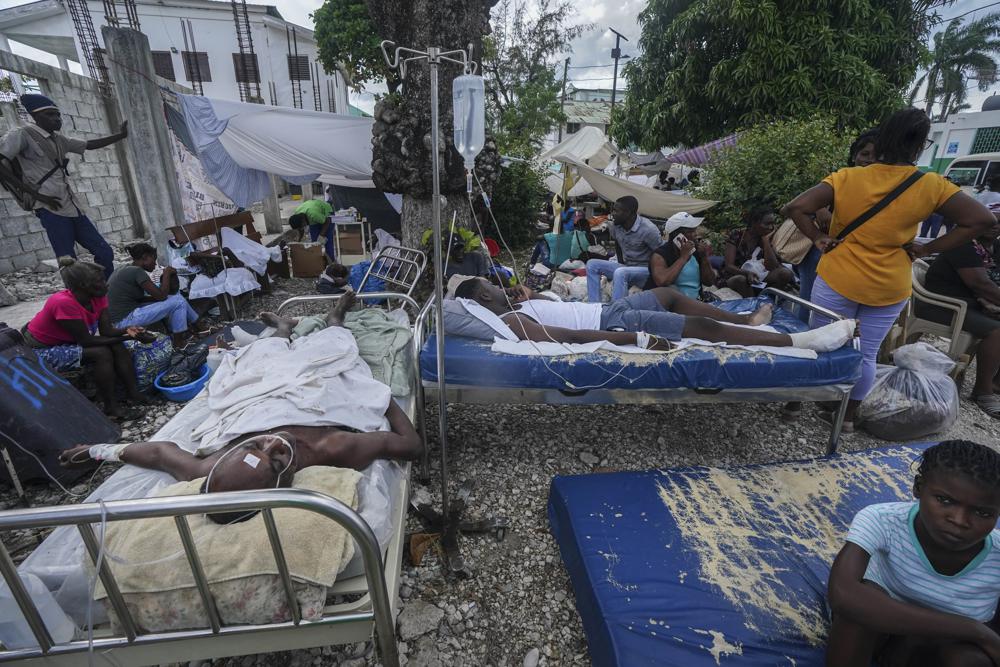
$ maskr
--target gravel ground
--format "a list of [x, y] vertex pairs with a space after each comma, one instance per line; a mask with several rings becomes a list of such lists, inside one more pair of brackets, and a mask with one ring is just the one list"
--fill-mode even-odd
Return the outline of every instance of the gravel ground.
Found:
[[[550, 480], [557, 475], [695, 465], [739, 465], [817, 456], [823, 454], [829, 432], [808, 407], [800, 421], [791, 425], [779, 420], [779, 405], [722, 404], [713, 406], [459, 406], [448, 407], [451, 485], [453, 490], [466, 480], [474, 482], [471, 514], [485, 513], [508, 519], [510, 529], [504, 542], [489, 536], [464, 536], [461, 550], [476, 574], [468, 580], [444, 580], [440, 560], [432, 548], [419, 566], [405, 565], [400, 593], [404, 605], [399, 620], [400, 648], [408, 665], [590, 665], [574, 597], [547, 522], [546, 505]], [[307, 650], [216, 660], [211, 665], [233, 667], [256, 665], [378, 665], [370, 642], [352, 646]], [[991, 443], [1000, 440], [1000, 423], [987, 417], [967, 399], [975, 369], [970, 369], [962, 395], [960, 418], [951, 430], [926, 439], [964, 438]], [[145, 420], [125, 424], [127, 440], [147, 438], [178, 410], [180, 405], [161, 402], [151, 407]], [[312, 292], [309, 280], [280, 280], [273, 294], [253, 304], [248, 310], [271, 309], [288, 296]], [[439, 495], [439, 442], [431, 433], [431, 480], [423, 486], [414, 474], [414, 486]], [[841, 451], [851, 451], [888, 444], [860, 432], [842, 437]], [[29, 490], [34, 504], [72, 502], [66, 495], [35, 484]], [[72, 490], [83, 493], [112, 472], [108, 465], [88, 484], [80, 484]], [[407, 527], [409, 532], [423, 532], [421, 522], [411, 514]], [[437, 414], [435, 405], [428, 407], [428, 423], [436, 430]], [[15, 506], [9, 489], [3, 489], [3, 507]], [[7, 545], [25, 537], [21, 536], [4, 537]]]

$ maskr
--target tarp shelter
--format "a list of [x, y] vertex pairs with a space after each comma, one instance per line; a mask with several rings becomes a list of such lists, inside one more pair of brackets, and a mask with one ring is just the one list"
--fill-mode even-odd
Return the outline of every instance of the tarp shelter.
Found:
[[640, 214], [660, 218], [667, 218], [679, 212], [697, 213], [706, 210], [718, 202], [698, 199], [692, 197], [654, 189], [647, 186], [611, 176], [580, 163], [573, 164], [581, 176], [603, 199], [614, 201], [625, 196], [634, 196], [638, 201]]
[[739, 134], [733, 134], [726, 137], [695, 147], [674, 153], [663, 158], [673, 163], [678, 163], [694, 167], [700, 167], [710, 160], [714, 153], [725, 147], [736, 145]]
[[565, 163], [584, 163], [601, 170], [605, 169], [620, 153], [601, 130], [594, 127], [584, 127], [541, 155], [539, 160], [546, 161], [555, 161]]
[[373, 188], [371, 167], [372, 155], [371, 142], [373, 119], [337, 114], [213, 99], [190, 95], [177, 95], [186, 125], [207, 174], [221, 191], [243, 208], [271, 194], [269, 174], [275, 174], [296, 185], [318, 181], [340, 186]]
[[[594, 189], [586, 181], [581, 179], [568, 191], [567, 196], [571, 198], [578, 197], [582, 197], [592, 193]], [[561, 174], [549, 174], [544, 180], [546, 186], [549, 191], [554, 194], [560, 194], [562, 190], [564, 178]]]

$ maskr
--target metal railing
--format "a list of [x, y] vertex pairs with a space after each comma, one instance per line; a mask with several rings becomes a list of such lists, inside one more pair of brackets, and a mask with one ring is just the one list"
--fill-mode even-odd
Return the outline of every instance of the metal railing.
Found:
[[[316, 492], [294, 489], [258, 490], [123, 500], [64, 506], [46, 507], [0, 512], [0, 531], [77, 526], [87, 551], [97, 570], [111, 606], [121, 623], [125, 636], [94, 638], [93, 649], [103, 651], [140, 645], [219, 637], [261, 630], [353, 622], [373, 622], [383, 665], [398, 666], [398, 651], [380, 547], [371, 528], [354, 510], [336, 499]], [[107, 559], [98, 559], [102, 544], [91, 524], [167, 516], [174, 519], [194, 580], [211, 627], [205, 629], [150, 633], [141, 633], [130, 613]], [[261, 511], [292, 620], [274, 624], [223, 626], [187, 521], [187, 515]], [[317, 621], [303, 621], [272, 511], [280, 508], [294, 508], [318, 513], [342, 525], [360, 547], [372, 610], [328, 615]], [[88, 652], [90, 644], [83, 639], [56, 645], [34, 602], [26, 589], [6, 548], [0, 543], [0, 571], [37, 642], [37, 647], [0, 652], [0, 663], [50, 656]]]
[[404, 289], [407, 296], [412, 294], [421, 276], [426, 268], [427, 261], [426, 254], [420, 250], [399, 246], [389, 246], [381, 250], [371, 263], [359, 286], [358, 293], [362, 291], [370, 277], [378, 278], [387, 283]]

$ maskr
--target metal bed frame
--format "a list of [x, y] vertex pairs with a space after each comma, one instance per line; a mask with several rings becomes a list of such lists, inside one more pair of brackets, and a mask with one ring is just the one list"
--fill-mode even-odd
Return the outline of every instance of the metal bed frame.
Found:
[[[837, 384], [809, 387], [784, 387], [741, 389], [689, 388], [639, 389], [597, 389], [574, 391], [552, 389], [516, 388], [489, 385], [485, 377], [483, 384], [467, 385], [446, 381], [446, 397], [449, 402], [472, 404], [540, 404], [566, 405], [665, 404], [696, 404], [740, 402], [838, 401], [838, 405], [826, 451], [827, 455], [833, 454], [837, 448], [853, 384]], [[774, 297], [776, 303], [788, 301], [835, 320], [845, 319], [835, 313], [794, 295], [768, 287], [763, 293]], [[420, 312], [415, 327], [425, 332], [421, 337], [425, 341], [434, 309], [429, 301]], [[420, 379], [423, 391], [418, 394], [418, 401], [422, 401], [425, 395], [436, 397], [438, 393], [438, 382]], [[426, 431], [421, 427], [421, 435], [424, 440], [424, 469], [427, 469], [427, 451]], [[421, 402], [416, 408], [421, 415], [425, 410]], [[858, 350], [859, 344], [856, 338], [852, 344]]]
[[[0, 532], [75, 525], [96, 568], [101, 544], [92, 524], [153, 517], [173, 517], [210, 627], [202, 629], [151, 633], [139, 632], [106, 559], [97, 571], [108, 595], [108, 601], [121, 623], [125, 635], [113, 634], [107, 624], [94, 629], [93, 652], [86, 639], [55, 645], [35, 603], [31, 599], [5, 546], [0, 543], [0, 571], [36, 640], [35, 648], [0, 650], [0, 664], [15, 662], [29, 666], [78, 667], [90, 662], [118, 667], [254, 654], [367, 641], [375, 634], [382, 665], [398, 667], [399, 657], [395, 634], [395, 608], [400, 579], [411, 466], [406, 462], [398, 501], [391, 507], [393, 531], [383, 563], [380, 546], [370, 527], [356, 511], [329, 496], [310, 491], [287, 489], [217, 493], [205, 495], [132, 499], [47, 507], [0, 512]], [[187, 520], [189, 514], [260, 510], [292, 617], [290, 621], [261, 625], [222, 626]], [[327, 596], [358, 596], [357, 600], [325, 606], [320, 620], [303, 621], [273, 516], [274, 508], [295, 508], [319, 513], [344, 527], [360, 547], [365, 574], [336, 581]], [[426, 256], [420, 251], [397, 247], [382, 249], [363, 279], [361, 289], [372, 275], [407, 291], [357, 293], [358, 300], [399, 301], [416, 318], [421, 308], [411, 295], [426, 265]], [[419, 350], [423, 343], [422, 331], [414, 323], [412, 388], [403, 410], [423, 427], [423, 393], [420, 381]], [[278, 314], [296, 305], [337, 301], [342, 295], [315, 295], [289, 298], [278, 307]]]

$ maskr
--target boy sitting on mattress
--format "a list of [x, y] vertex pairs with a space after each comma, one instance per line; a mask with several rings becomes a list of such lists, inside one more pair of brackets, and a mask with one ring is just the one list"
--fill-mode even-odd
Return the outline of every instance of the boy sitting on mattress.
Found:
[[672, 343], [684, 338], [751, 346], [794, 347], [822, 352], [839, 349], [854, 336], [854, 320], [842, 320], [811, 331], [789, 334], [758, 330], [736, 325], [765, 325], [770, 322], [773, 307], [767, 303], [750, 315], [735, 314], [687, 297], [673, 288], [659, 287], [606, 303], [556, 302], [537, 297], [528, 287], [519, 286], [504, 290], [481, 278], [473, 278], [459, 284], [455, 292], [456, 298], [474, 302], [472, 312], [476, 317], [475, 303], [486, 310], [485, 317], [498, 316], [520, 339], [540, 342], [581, 343], [604, 341], [619, 345], [631, 345], [654, 350], [670, 350]]
[[[351, 293], [337, 301], [325, 317], [315, 317], [331, 336], [322, 340], [320, 332], [299, 340], [312, 340], [328, 355], [312, 364], [303, 361], [303, 347], [291, 342], [287, 347], [260, 341], [268, 369], [261, 370], [260, 359], [246, 352], [230, 366], [223, 365], [209, 383], [206, 419], [218, 414], [218, 424], [198, 425], [191, 431], [197, 440], [199, 432], [205, 435], [186, 449], [168, 441], [80, 446], [62, 452], [60, 462], [67, 467], [85, 465], [94, 460], [113, 460], [168, 473], [181, 482], [209, 476], [205, 491], [229, 491], [289, 486], [296, 471], [316, 465], [363, 469], [377, 459], [414, 460], [422, 454], [422, 443], [408, 417], [391, 398], [389, 387], [372, 379], [370, 370], [358, 356], [350, 333], [344, 334], [349, 345], [338, 358], [334, 345], [344, 345], [344, 339], [332, 337], [342, 330], [344, 315], [355, 301]], [[306, 403], [311, 420], [322, 425], [307, 426], [281, 422], [283, 415], [295, 414], [294, 407], [281, 401]], [[298, 321], [270, 316], [276, 330], [273, 337], [290, 339]], [[302, 371], [296, 377], [283, 377], [285, 356]], [[358, 418], [368, 432], [340, 423]], [[243, 405], [232, 405], [232, 396], [241, 391], [246, 397]], [[209, 442], [209, 455], [201, 455], [199, 446]], [[255, 394], [252, 385], [268, 383]], [[349, 404], [366, 396], [371, 402]], [[240, 368], [244, 361], [250, 368], [249, 374]], [[314, 406], [327, 404], [326, 414]], [[341, 405], [329, 405], [335, 396]], [[213, 402], [221, 403], [213, 414]], [[379, 421], [383, 426], [367, 428]], [[314, 387], [313, 393], [302, 393]]]
[[862, 509], [855, 517], [845, 544], [832, 565], [828, 592], [833, 621], [826, 657], [826, 667], [854, 667], [873, 664], [905, 667], [1000, 666], [1000, 639], [996, 614], [1000, 589], [1000, 534], [996, 527], [1000, 505], [1000, 454], [988, 447], [964, 440], [950, 440], [927, 449], [922, 455], [912, 490], [917, 502], [876, 504]]

